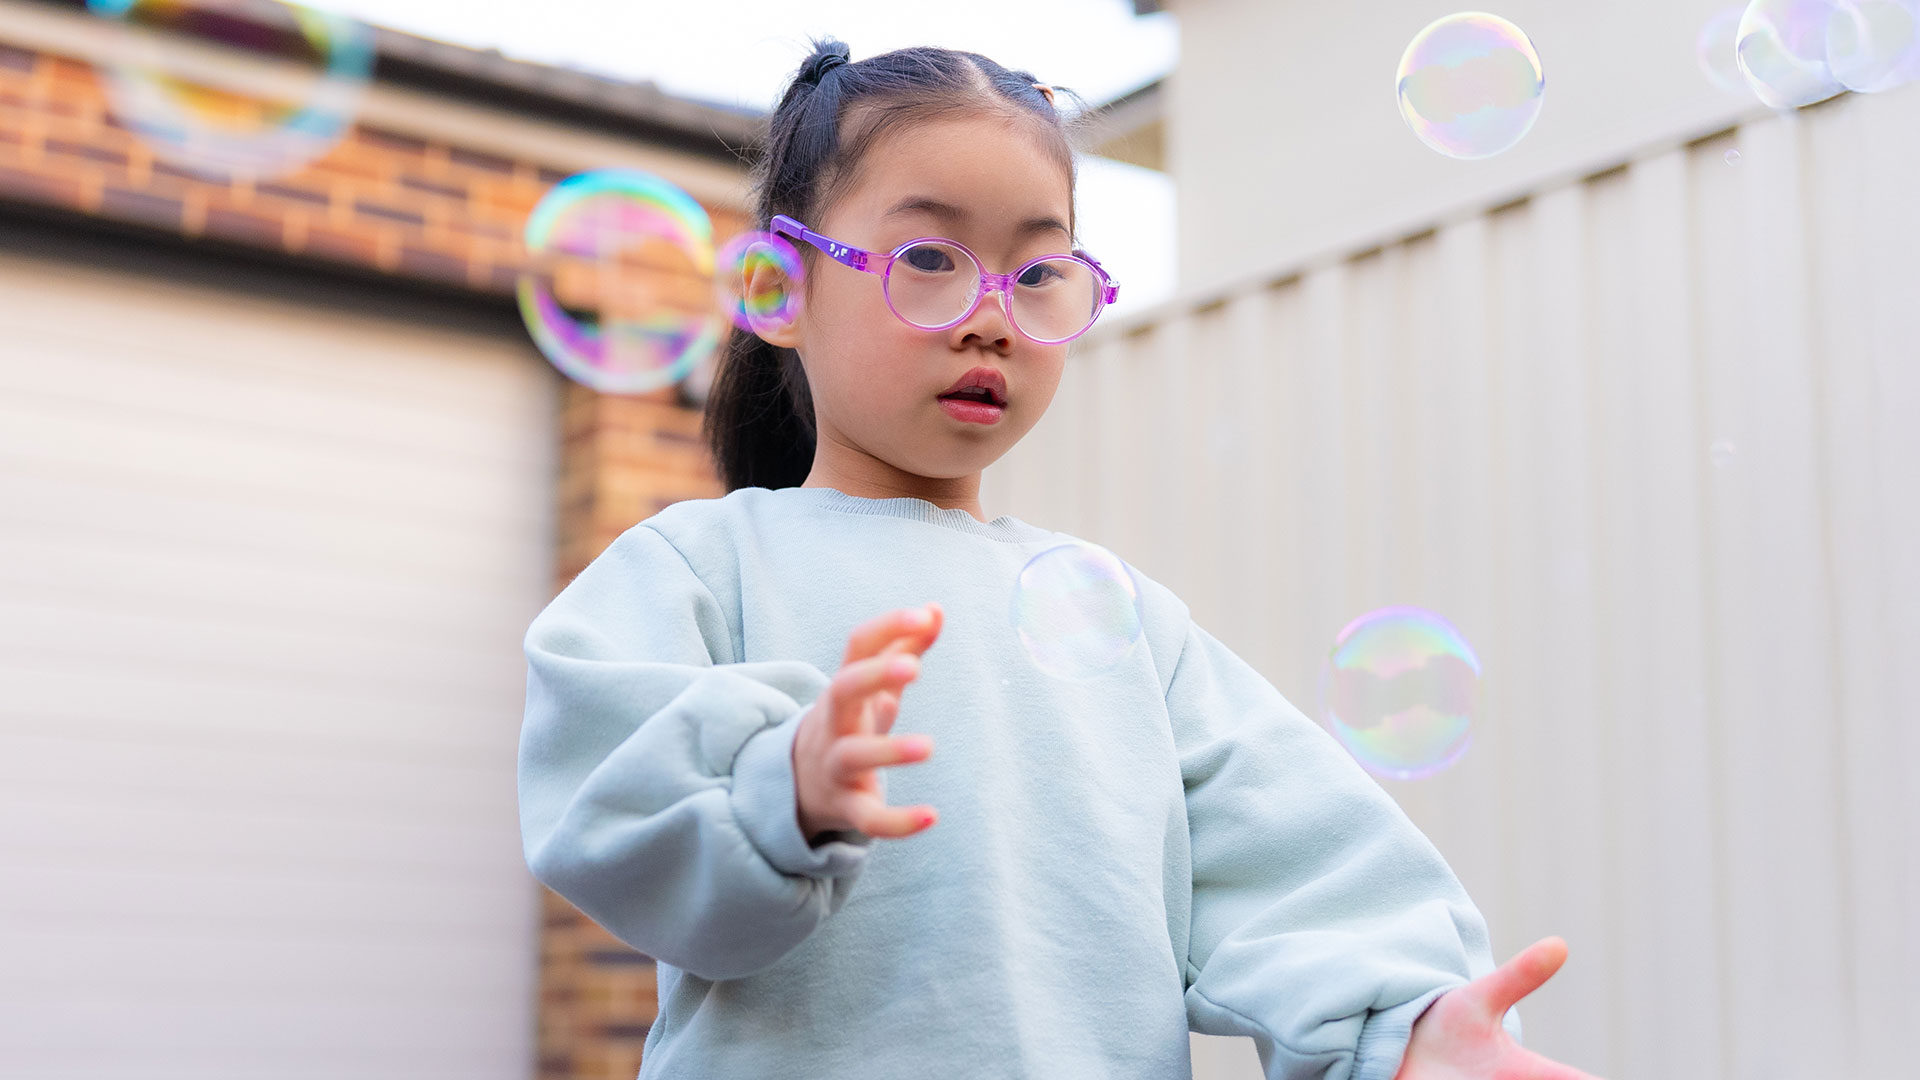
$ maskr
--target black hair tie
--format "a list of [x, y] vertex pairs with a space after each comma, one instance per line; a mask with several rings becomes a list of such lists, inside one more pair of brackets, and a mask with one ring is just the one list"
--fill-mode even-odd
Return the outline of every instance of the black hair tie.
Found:
[[835, 50], [821, 52], [812, 57], [801, 73], [801, 81], [817, 85], [829, 72], [850, 62], [850, 55], [845, 45], [840, 45]]

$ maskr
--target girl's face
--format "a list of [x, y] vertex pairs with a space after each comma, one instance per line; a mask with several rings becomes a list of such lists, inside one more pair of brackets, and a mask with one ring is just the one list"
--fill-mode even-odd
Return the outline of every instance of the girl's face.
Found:
[[[1068, 345], [1039, 345], [1010, 326], [998, 292], [985, 295], [971, 316], [947, 330], [928, 331], [905, 324], [890, 311], [879, 276], [851, 269], [815, 253], [796, 321], [766, 337], [775, 344], [798, 349], [816, 408], [817, 446], [809, 484], [827, 484], [855, 494], [911, 494], [946, 504], [977, 502], [979, 473], [1022, 438], [1044, 414], [1057, 388]], [[1072, 250], [1070, 179], [1036, 131], [1003, 117], [951, 117], [893, 130], [871, 144], [851, 186], [811, 228], [837, 241], [884, 253], [911, 239], [933, 235], [956, 240], [974, 252], [989, 273], [1007, 273], [1033, 257]], [[998, 371], [1005, 382], [1006, 405], [996, 423], [967, 422], [950, 414], [937, 399], [977, 365]]]

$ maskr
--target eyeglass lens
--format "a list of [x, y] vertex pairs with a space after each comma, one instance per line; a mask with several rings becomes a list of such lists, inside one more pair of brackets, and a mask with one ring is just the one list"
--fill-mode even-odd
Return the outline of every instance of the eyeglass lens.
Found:
[[[901, 252], [888, 267], [885, 284], [888, 302], [903, 319], [922, 328], [939, 328], [956, 322], [972, 306], [981, 286], [981, 267], [963, 248], [940, 242], [924, 242]], [[1054, 342], [1069, 338], [1089, 327], [1099, 312], [1100, 285], [1091, 267], [1076, 259], [1062, 257], [1040, 261], [1024, 268], [1010, 288], [1012, 319], [1020, 330], [1041, 341]]]

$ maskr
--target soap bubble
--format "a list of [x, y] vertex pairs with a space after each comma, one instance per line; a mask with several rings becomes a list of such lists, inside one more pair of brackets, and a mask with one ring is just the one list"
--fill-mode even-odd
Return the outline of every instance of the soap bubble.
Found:
[[1745, 10], [1744, 3], [1723, 9], [1704, 24], [1696, 40], [1696, 60], [1702, 73], [1718, 88], [1744, 96], [1750, 93], [1750, 86], [1739, 66], [1736, 50], [1739, 26]]
[[1323, 723], [1369, 773], [1382, 778], [1405, 780], [1431, 776], [1456, 762], [1467, 751], [1479, 695], [1480, 661], [1455, 626], [1431, 611], [1407, 605], [1375, 610], [1353, 621], [1338, 634], [1322, 674]]
[[1457, 159], [1480, 159], [1498, 154], [1517, 144], [1530, 131], [1543, 105], [1544, 78], [1538, 54], [1525, 33], [1511, 23], [1494, 15], [1473, 12], [1450, 15], [1429, 25], [1414, 38], [1401, 58], [1397, 78], [1399, 106], [1407, 123], [1426, 146]]
[[1112, 670], [1131, 652], [1143, 633], [1139, 590], [1130, 568], [1118, 556], [1098, 545], [1077, 541], [1047, 549], [1030, 559], [1017, 576], [1010, 604], [1010, 619], [1023, 648], [1040, 670], [1061, 679], [1084, 680]]
[[1738, 165], [1742, 159], [1741, 151], [1735, 149], [1730, 149], [1725, 152], [1724, 157], [1725, 162], [1730, 166]]
[[1751, 88], [1767, 107], [1784, 110], [1807, 105], [1835, 96], [1846, 88], [1835, 78], [1829, 63], [1827, 44], [1830, 18], [1834, 15], [1833, 0], [1753, 0], [1742, 16], [1736, 42], [1736, 56]]
[[790, 322], [798, 312], [805, 273], [804, 265], [794, 246], [783, 237], [764, 231], [747, 231], [736, 236], [721, 248], [716, 257], [715, 294], [719, 306], [741, 330], [751, 333], [763, 328]]
[[[602, 169], [573, 175], [555, 184], [532, 210], [525, 225], [525, 243], [533, 267], [520, 275], [517, 292], [521, 313], [538, 348], [556, 368], [580, 384], [605, 393], [637, 394], [678, 382], [715, 351], [725, 324], [706, 294], [714, 263], [710, 219], [701, 205], [667, 181], [633, 169]], [[561, 302], [564, 296], [574, 308], [594, 308], [600, 315], [578, 317]]]
[[1833, 13], [1827, 25], [1827, 61], [1834, 79], [1849, 90], [1866, 93], [1882, 92], [1913, 80], [1920, 71], [1920, 0], [1833, 0]]
[[[374, 33], [367, 23], [290, 3], [246, 8], [247, 17], [282, 21], [298, 60], [269, 55], [249, 63], [183, 70], [179, 53], [153, 34], [118, 30], [108, 60], [99, 67], [111, 112], [119, 123], [146, 143], [156, 156], [197, 175], [220, 182], [271, 179], [296, 172], [328, 152], [350, 130], [375, 61]], [[201, 0], [89, 0], [87, 7], [98, 16], [131, 26], [156, 27], [258, 52], [261, 30]]]

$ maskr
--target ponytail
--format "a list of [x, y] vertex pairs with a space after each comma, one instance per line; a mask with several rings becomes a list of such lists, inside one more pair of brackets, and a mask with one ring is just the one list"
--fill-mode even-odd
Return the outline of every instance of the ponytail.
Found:
[[728, 492], [744, 487], [784, 488], [800, 486], [811, 471], [816, 435], [810, 390], [796, 351], [774, 346], [754, 334], [735, 327], [729, 337], [724, 356], [706, 400], [704, 430]]

